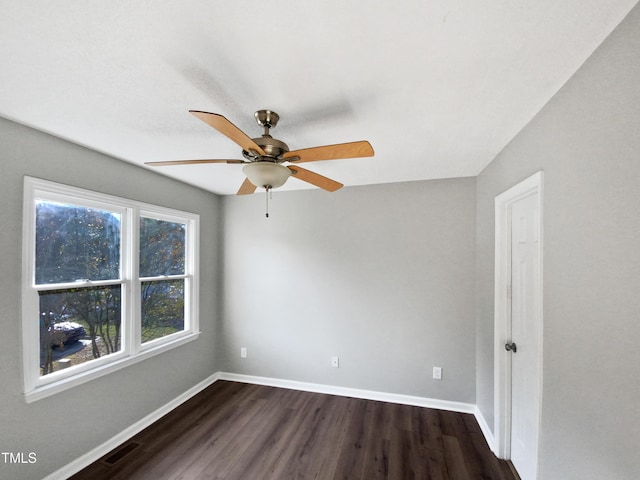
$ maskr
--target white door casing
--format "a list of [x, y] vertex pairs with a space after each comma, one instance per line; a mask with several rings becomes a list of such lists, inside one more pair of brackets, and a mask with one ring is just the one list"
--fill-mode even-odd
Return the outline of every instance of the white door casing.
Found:
[[[542, 172], [538, 172], [530, 177], [496, 197], [495, 306], [494, 374], [495, 382], [495, 420], [494, 437], [497, 457], [511, 459], [523, 480], [535, 479], [537, 475], [537, 460], [542, 384]], [[506, 343], [516, 343], [516, 352], [505, 350]]]

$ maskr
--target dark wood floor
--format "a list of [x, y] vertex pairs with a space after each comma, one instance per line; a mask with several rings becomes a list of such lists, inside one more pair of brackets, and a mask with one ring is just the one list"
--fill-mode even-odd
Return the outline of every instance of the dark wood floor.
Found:
[[489, 449], [473, 415], [403, 405], [223, 381], [218, 381], [101, 459], [74, 476], [72, 480], [202, 479], [277, 480], [302, 479], [392, 479], [477, 480], [481, 479], [514, 480], [507, 462], [496, 459]]

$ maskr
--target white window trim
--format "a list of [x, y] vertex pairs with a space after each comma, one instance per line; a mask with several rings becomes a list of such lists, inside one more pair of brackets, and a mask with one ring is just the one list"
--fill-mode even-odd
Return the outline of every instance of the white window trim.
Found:
[[[199, 335], [199, 215], [126, 199], [31, 177], [25, 176], [23, 201], [22, 282], [22, 314], [21, 327], [23, 363], [24, 396], [28, 403], [44, 398], [116, 371], [197, 339]], [[37, 198], [42, 198], [115, 211], [121, 214], [121, 279], [91, 282], [91, 285], [120, 284], [122, 288], [122, 351], [67, 369], [40, 376], [40, 365], [39, 324], [33, 320], [39, 317], [38, 290], [43, 290], [42, 285], [36, 289], [34, 273], [35, 226], [34, 203]], [[140, 217], [153, 218], [187, 224], [186, 239], [185, 274], [160, 277], [164, 279], [180, 278], [185, 280], [185, 330], [142, 344], [140, 342], [140, 280], [138, 274], [138, 260], [139, 256], [138, 227]]]

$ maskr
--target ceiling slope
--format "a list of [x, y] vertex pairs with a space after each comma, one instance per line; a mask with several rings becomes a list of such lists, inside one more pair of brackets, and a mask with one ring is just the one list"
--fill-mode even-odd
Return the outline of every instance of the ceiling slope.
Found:
[[[271, 134], [295, 149], [369, 139], [375, 150], [375, 157], [313, 163], [315, 171], [348, 185], [357, 185], [477, 175], [558, 90], [634, 6], [638, 0], [543, 0], [527, 2], [454, 0], [360, 1], [297, 2], [292, 0], [227, 2], [198, 0], [156, 2], [0, 0], [0, 115], [131, 163], [184, 159], [243, 158], [237, 145], [188, 113], [190, 109], [221, 113], [253, 138], [262, 133], [252, 114], [258, 109], [272, 109], [281, 117]], [[244, 179], [240, 165], [207, 165], [166, 167], [154, 170], [220, 194], [234, 194]], [[291, 178], [282, 189], [310, 188], [308, 184]]]

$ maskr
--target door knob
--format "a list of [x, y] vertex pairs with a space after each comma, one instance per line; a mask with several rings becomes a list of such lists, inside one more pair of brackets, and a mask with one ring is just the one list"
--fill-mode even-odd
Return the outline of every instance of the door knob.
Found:
[[511, 351], [514, 353], [518, 352], [517, 351], [517, 347], [515, 343], [506, 343], [505, 346], [505, 350], [510, 351]]

